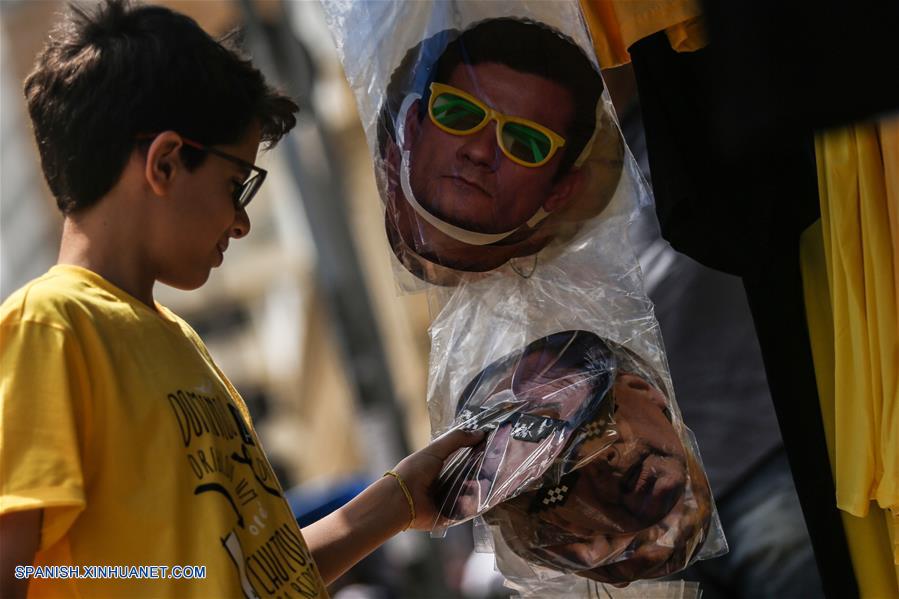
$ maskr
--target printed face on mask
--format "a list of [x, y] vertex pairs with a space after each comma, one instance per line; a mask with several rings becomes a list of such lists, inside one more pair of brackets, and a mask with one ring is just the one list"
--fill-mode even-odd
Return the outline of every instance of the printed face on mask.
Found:
[[[539, 76], [514, 70], [503, 64], [458, 65], [446, 83], [453, 88], [431, 93], [431, 108], [426, 116], [417, 113], [424, 108], [420, 103], [407, 120], [413, 134], [410, 159], [411, 187], [417, 199], [428, 211], [451, 224], [474, 232], [496, 234], [514, 230], [522, 226], [542, 208], [549, 213], [565, 202], [570, 186], [555, 181], [564, 149], [554, 152], [549, 160], [543, 161], [553, 145], [548, 135], [555, 131], [558, 138], [567, 131], [573, 118], [574, 104], [570, 91], [559, 84]], [[516, 117], [522, 121], [501, 123], [494, 119], [489, 119], [485, 109]], [[524, 147], [529, 135], [539, 137], [531, 140], [536, 150], [511, 153], [508, 148]], [[435, 115], [441, 105], [448, 106], [440, 114], [444, 120], [436, 120]], [[522, 124], [526, 118], [547, 132]], [[519, 156], [524, 156], [539, 166], [525, 165]], [[455, 112], [476, 113], [471, 116], [451, 114], [455, 102]], [[467, 100], [461, 94], [480, 101], [480, 107]], [[417, 128], [410, 119], [421, 121]]]
[[404, 116], [405, 160], [394, 150], [392, 172], [404, 182], [395, 181], [387, 217], [388, 234], [395, 246], [400, 242], [433, 263], [464, 271], [487, 271], [511, 259], [537, 252], [551, 239], [536, 234], [546, 216], [566, 206], [579, 188], [582, 176], [578, 168], [560, 172], [566, 141], [564, 137], [574, 119], [575, 104], [570, 90], [557, 82], [495, 63], [456, 66], [447, 81], [430, 85], [427, 103], [423, 97], [412, 104]]
[[600, 214], [609, 204], [621, 180], [624, 152], [621, 134], [603, 100], [604, 85], [594, 59], [569, 36], [542, 23], [513, 18], [484, 19], [464, 31], [443, 30], [411, 47], [392, 73], [379, 114], [377, 172], [385, 205], [385, 228], [393, 252], [406, 269], [429, 283], [451, 285], [500, 267], [515, 259], [534, 257], [552, 242], [566, 243], [590, 219]]
[[665, 517], [681, 496], [686, 485], [687, 471], [685, 450], [674, 427], [663, 395], [643, 378], [633, 373], [619, 373], [610, 396], [613, 404], [610, 422], [602, 424], [613, 429], [617, 434], [613, 439], [592, 434], [592, 423], [583, 428], [583, 436], [572, 456], [572, 472], [567, 481], [566, 500], [544, 505], [537, 501], [531, 509], [544, 510], [543, 518], [577, 535], [593, 536], [598, 533], [628, 533], [645, 529]]
[[521, 491], [522, 487], [539, 480], [547, 468], [551, 466], [584, 419], [596, 412], [608, 390], [614, 365], [610, 352], [597, 336], [583, 332], [565, 332], [543, 338], [532, 343], [523, 352], [500, 360], [480, 373], [465, 390], [456, 422], [463, 426], [486, 429], [490, 431], [480, 445], [460, 451], [454, 467], [441, 477], [442, 513], [449, 521], [461, 521], [474, 516]]
[[611, 411], [607, 418], [585, 423], [571, 443], [572, 450], [565, 452], [566, 472], [554, 482], [516, 496], [484, 514], [488, 522], [497, 525], [513, 551], [528, 560], [604, 582], [619, 584], [637, 579], [664, 576], [685, 567], [703, 539], [710, 523], [711, 503], [707, 480], [696, 460], [689, 455], [674, 425], [663, 393], [642, 374], [622, 371], [634, 364], [621, 365], [610, 394]]

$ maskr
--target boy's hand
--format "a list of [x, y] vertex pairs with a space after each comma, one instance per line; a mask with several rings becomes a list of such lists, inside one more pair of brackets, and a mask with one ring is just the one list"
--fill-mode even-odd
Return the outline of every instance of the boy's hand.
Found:
[[[434, 440], [427, 446], [403, 459], [394, 470], [405, 482], [412, 497], [415, 509], [415, 519], [409, 528], [421, 530], [430, 530], [434, 523], [437, 511], [434, 499], [434, 490], [436, 479], [446, 460], [453, 452], [463, 447], [475, 445], [484, 439], [484, 431], [468, 431], [457, 429], [444, 434]], [[406, 502], [404, 496], [400, 501]]]
[[[326, 584], [330, 584], [348, 569], [410, 523], [410, 513], [407, 500], [400, 484], [391, 477], [385, 476], [371, 485], [343, 507], [303, 529], [303, 535]], [[483, 439], [483, 434], [456, 430], [441, 436], [423, 449], [403, 459], [393, 470], [404, 482], [414, 502], [415, 518], [410, 527], [418, 529], [431, 529], [436, 513], [431, 491], [436, 478], [448, 456], [461, 447], [474, 445]]]

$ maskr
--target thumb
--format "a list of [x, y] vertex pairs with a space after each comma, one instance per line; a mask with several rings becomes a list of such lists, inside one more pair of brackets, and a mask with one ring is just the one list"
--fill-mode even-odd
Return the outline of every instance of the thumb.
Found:
[[481, 430], [470, 431], [461, 429], [455, 429], [441, 435], [431, 442], [426, 449], [427, 453], [438, 458], [442, 461], [459, 448], [475, 445], [483, 440], [485, 432]]

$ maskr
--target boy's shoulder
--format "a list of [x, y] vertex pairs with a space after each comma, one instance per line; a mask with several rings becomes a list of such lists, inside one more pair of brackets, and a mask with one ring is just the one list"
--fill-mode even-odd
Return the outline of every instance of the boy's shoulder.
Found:
[[12, 326], [25, 322], [43, 324], [60, 328], [67, 328], [73, 317], [93, 311], [103, 304], [115, 299], [98, 281], [99, 276], [77, 267], [56, 265], [39, 277], [29, 282], [11, 294], [0, 306], [0, 325]]

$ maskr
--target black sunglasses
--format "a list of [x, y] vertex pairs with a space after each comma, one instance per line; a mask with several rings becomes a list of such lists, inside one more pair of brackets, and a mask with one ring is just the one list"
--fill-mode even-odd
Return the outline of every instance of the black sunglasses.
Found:
[[[244, 168], [249, 173], [245, 181], [235, 189], [232, 198], [236, 210], [245, 209], [261, 187], [267, 175], [267, 171], [238, 157], [217, 149], [186, 138], [182, 136], [182, 140], [186, 146], [201, 151], [209, 153], [232, 162]], [[145, 141], [151, 141], [159, 134], [145, 134], [138, 136], [138, 140]]]

